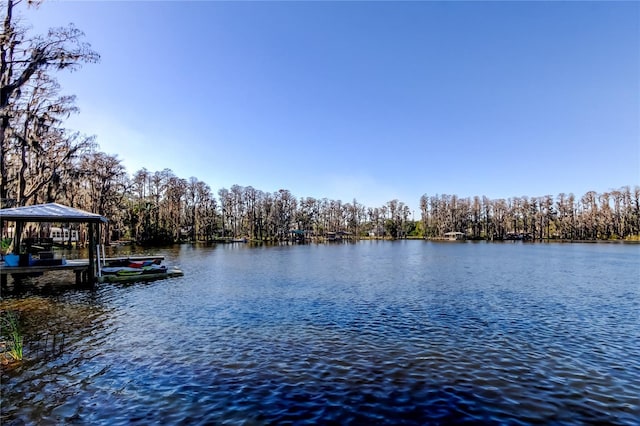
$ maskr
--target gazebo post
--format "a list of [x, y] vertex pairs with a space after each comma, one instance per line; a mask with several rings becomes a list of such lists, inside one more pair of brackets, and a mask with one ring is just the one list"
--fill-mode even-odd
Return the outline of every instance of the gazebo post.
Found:
[[21, 237], [24, 227], [24, 223], [20, 221], [16, 221], [14, 231], [15, 229], [14, 241], [14, 245], [13, 250], [14, 254], [20, 255]]
[[94, 257], [95, 245], [95, 233], [94, 228], [95, 224], [90, 221], [89, 226], [89, 259], [88, 275], [89, 285], [93, 288], [95, 285], [95, 261]]

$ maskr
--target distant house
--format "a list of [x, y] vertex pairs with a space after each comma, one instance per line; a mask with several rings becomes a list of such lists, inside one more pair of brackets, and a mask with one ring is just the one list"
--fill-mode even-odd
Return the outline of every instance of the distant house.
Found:
[[290, 231], [291, 239], [294, 241], [300, 242], [304, 242], [305, 241], [307, 236], [310, 232], [305, 230], [299, 229], [291, 229]]
[[325, 237], [327, 241], [343, 241], [343, 239], [348, 239], [352, 238], [352, 233], [345, 231], [339, 231], [335, 232], [326, 232]]
[[466, 236], [463, 232], [455, 232], [451, 231], [453, 232], [448, 232], [444, 233], [445, 240], [454, 241], [464, 240]]
[[335, 232], [326, 232], [325, 238], [326, 236], [327, 241], [336, 241], [341, 240], [341, 237]]
[[55, 243], [59, 244], [63, 244], [67, 242], [72, 242], [76, 243], [79, 241], [78, 234], [78, 230], [69, 230], [68, 228], [54, 227], [50, 227], [50, 237], [53, 241]]

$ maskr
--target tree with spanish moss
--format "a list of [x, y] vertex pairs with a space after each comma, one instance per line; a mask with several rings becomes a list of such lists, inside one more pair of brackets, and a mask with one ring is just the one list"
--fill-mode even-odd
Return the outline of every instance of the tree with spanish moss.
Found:
[[[4, 207], [11, 200], [10, 204], [25, 204], [34, 199], [41, 190], [51, 182], [55, 183], [60, 177], [55, 160], [62, 160], [58, 154], [52, 164], [45, 154], [51, 152], [43, 147], [45, 143], [70, 147], [72, 152], [81, 148], [85, 141], [79, 140], [62, 129], [60, 120], [73, 111], [72, 97], [58, 97], [57, 84], [51, 72], [63, 70], [76, 70], [84, 63], [98, 62], [100, 56], [82, 41], [84, 34], [72, 25], [50, 29], [46, 35], [31, 35], [20, 22], [17, 12], [21, 4], [36, 8], [42, 1], [5, 0], [0, 4], [5, 12], [0, 39], [0, 201]], [[30, 176], [31, 170], [39, 168], [48, 172], [34, 176]]]

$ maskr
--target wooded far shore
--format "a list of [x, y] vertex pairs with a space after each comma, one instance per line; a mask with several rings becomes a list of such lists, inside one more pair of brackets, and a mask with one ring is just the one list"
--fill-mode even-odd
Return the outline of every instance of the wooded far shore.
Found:
[[[368, 207], [354, 200], [346, 203], [325, 198], [297, 197], [285, 189], [272, 193], [237, 185], [219, 190], [216, 197], [207, 184], [194, 178], [188, 180], [176, 177], [169, 169], [152, 173], [143, 168], [130, 179], [120, 164], [117, 173], [104, 173], [110, 168], [97, 168], [91, 173], [83, 173], [84, 178], [58, 184], [63, 190], [48, 190], [27, 200], [2, 200], [2, 208], [46, 202], [56, 202], [102, 215], [109, 219], [102, 234], [102, 243], [109, 244], [116, 241], [127, 241], [144, 245], [155, 245], [179, 242], [215, 242], [246, 241], [278, 242], [291, 241], [329, 241], [345, 239], [377, 238], [398, 239], [404, 238], [543, 241], [548, 240], [576, 241], [613, 240], [640, 241], [640, 187], [625, 187], [605, 193], [588, 192], [577, 199], [572, 193], [553, 196], [492, 199], [482, 196], [461, 198], [455, 195], [423, 195], [420, 199], [420, 211], [414, 212], [403, 202], [395, 199], [376, 207]], [[25, 237], [46, 237], [50, 234], [46, 227], [27, 227]], [[81, 224], [52, 224], [72, 229], [82, 236]], [[4, 222], [2, 238], [8, 238], [10, 230]]]

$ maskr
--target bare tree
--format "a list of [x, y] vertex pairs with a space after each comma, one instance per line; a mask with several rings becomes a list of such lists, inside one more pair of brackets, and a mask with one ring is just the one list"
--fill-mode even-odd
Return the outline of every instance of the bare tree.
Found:
[[[3, 31], [0, 37], [0, 198], [4, 204], [9, 194], [9, 183], [12, 179], [10, 172], [15, 169], [9, 158], [10, 145], [15, 145], [15, 138], [25, 134], [19, 127], [19, 123], [35, 124], [28, 136], [35, 137], [52, 123], [45, 123], [47, 117], [40, 114], [38, 120], [34, 121], [32, 115], [43, 94], [36, 90], [28, 90], [28, 84], [36, 80], [53, 82], [51, 75], [46, 80], [43, 73], [60, 70], [75, 70], [83, 63], [97, 62], [100, 56], [91, 49], [89, 45], [81, 41], [84, 34], [73, 26], [50, 29], [46, 36], [30, 36], [24, 27], [18, 25], [15, 14], [16, 8], [23, 0], [5, 0], [4, 9]], [[31, 96], [32, 100], [25, 104], [32, 106], [30, 110], [21, 110], [17, 107], [23, 102], [24, 96]], [[20, 143], [33, 146], [34, 141], [29, 138], [24, 138]], [[37, 6], [42, 2], [36, 1], [26, 1], [27, 5]], [[26, 191], [26, 179], [19, 183], [21, 190]], [[39, 112], [43, 112], [41, 103]], [[49, 109], [54, 106], [49, 104]]]
[[87, 154], [83, 157], [80, 166], [85, 172], [86, 201], [83, 206], [89, 206], [88, 210], [110, 218], [103, 236], [104, 242], [109, 243], [112, 237], [120, 239], [124, 231], [124, 225], [126, 218], [126, 210], [121, 208], [130, 184], [125, 168], [116, 155], [110, 155], [100, 152]]

